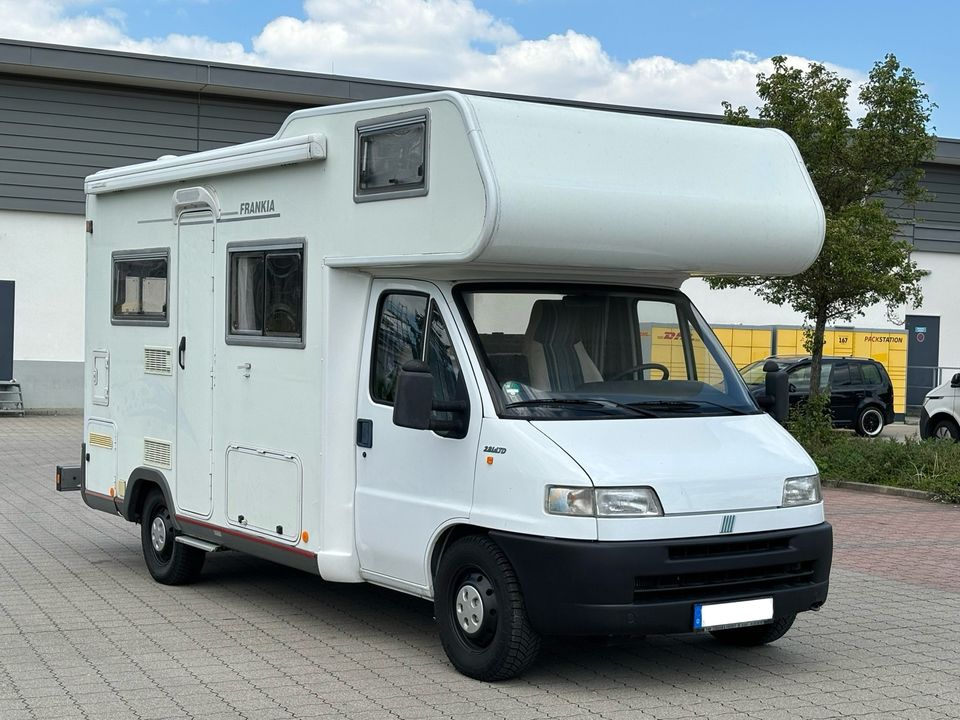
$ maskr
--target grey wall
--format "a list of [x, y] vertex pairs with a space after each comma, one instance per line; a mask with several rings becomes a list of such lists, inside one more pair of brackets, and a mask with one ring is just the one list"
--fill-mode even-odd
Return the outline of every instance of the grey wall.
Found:
[[83, 407], [83, 392], [84, 366], [82, 362], [40, 361], [15, 360], [13, 364], [14, 374], [21, 387], [25, 407], [28, 411], [35, 410], [70, 410], [75, 411]]
[[884, 199], [889, 215], [900, 222], [900, 235], [919, 250], [939, 252], [960, 253], [960, 165], [950, 164], [927, 164], [925, 168], [925, 174], [922, 184], [928, 193], [928, 197], [914, 206], [906, 206], [897, 196], [887, 195]]
[[301, 105], [212, 96], [206, 94], [148, 90], [0, 74], [0, 209], [84, 214], [83, 178], [98, 170], [152, 160], [164, 154], [185, 154], [273, 136], [286, 116]]

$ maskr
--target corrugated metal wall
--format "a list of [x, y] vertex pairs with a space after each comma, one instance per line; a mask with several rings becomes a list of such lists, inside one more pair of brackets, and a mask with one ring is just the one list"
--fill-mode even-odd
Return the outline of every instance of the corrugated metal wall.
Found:
[[303, 106], [204, 95], [130, 89], [114, 86], [64, 82], [0, 75], [0, 209], [84, 214], [83, 178], [97, 170], [152, 160], [164, 154], [185, 154], [272, 136], [289, 113]]

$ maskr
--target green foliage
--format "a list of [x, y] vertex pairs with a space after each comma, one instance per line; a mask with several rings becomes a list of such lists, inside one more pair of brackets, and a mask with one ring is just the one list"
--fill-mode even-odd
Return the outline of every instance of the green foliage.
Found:
[[787, 424], [787, 428], [802, 445], [810, 451], [810, 448], [822, 448], [834, 442], [839, 436], [833, 429], [829, 410], [830, 398], [826, 395], [818, 395], [791, 407]]
[[811, 396], [818, 394], [824, 328], [829, 321], [850, 321], [870, 305], [884, 303], [892, 310], [908, 303], [916, 307], [922, 302], [921, 280], [925, 274], [910, 257], [910, 246], [894, 238], [897, 224], [886, 215], [879, 194], [898, 193], [906, 204], [923, 198], [921, 162], [932, 156], [936, 140], [926, 131], [933, 105], [910, 69], [902, 67], [893, 54], [876, 63], [858, 96], [865, 113], [853, 128], [848, 107], [850, 81], [814, 62], [805, 70], [788, 66], [785, 56], [773, 57], [774, 73], [758, 75], [759, 118], [751, 118], [746, 108], [723, 103], [725, 120], [732, 124], [781, 128], [796, 142], [826, 212], [826, 235], [820, 255], [810, 268], [797, 276], [773, 278], [750, 276], [708, 278], [712, 288], [751, 287], [766, 302], [793, 307], [812, 323], [811, 341], [813, 349]]
[[945, 502], [960, 503], [960, 443], [931, 440], [920, 441], [910, 438], [903, 442], [884, 439], [865, 439], [836, 431], [832, 440], [826, 443], [810, 442], [810, 438], [800, 439], [818, 466], [824, 481], [848, 481], [915, 489], [931, 492], [935, 498]]

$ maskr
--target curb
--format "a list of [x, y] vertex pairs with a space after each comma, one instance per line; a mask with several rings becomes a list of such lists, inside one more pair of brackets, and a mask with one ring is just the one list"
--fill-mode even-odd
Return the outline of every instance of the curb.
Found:
[[904, 488], [847, 481], [824, 481], [823, 484], [828, 487], [853, 490], [864, 492], [915, 499], [933, 501], [934, 497], [932, 493], [925, 491], [914, 489]]

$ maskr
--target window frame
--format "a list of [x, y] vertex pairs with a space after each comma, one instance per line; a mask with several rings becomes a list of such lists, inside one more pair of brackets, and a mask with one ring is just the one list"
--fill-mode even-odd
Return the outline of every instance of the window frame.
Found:
[[[307, 242], [305, 237], [231, 242], [226, 245], [225, 304], [225, 313], [224, 340], [227, 345], [237, 345], [301, 349], [305, 348], [307, 320], [308, 261]], [[300, 316], [300, 332], [299, 337], [269, 335], [256, 335], [249, 332], [234, 332], [231, 327], [231, 318], [234, 296], [234, 280], [232, 272], [232, 263], [235, 255], [261, 251], [265, 256], [273, 251], [298, 250], [301, 256], [302, 282]]]
[[[425, 196], [429, 194], [430, 138], [431, 116], [429, 107], [418, 110], [374, 118], [357, 122], [355, 126], [355, 145], [353, 199], [355, 203], [359, 203]], [[405, 187], [395, 190], [379, 188], [375, 190], [360, 189], [360, 176], [361, 154], [364, 137], [401, 127], [424, 124], [423, 155], [423, 181], [415, 187]]]
[[[155, 247], [149, 248], [114, 251], [111, 255], [110, 312], [112, 326], [145, 326], [170, 327], [170, 314], [171, 256], [170, 247]], [[116, 268], [117, 262], [144, 260], [156, 260], [161, 259], [166, 262], [165, 290], [164, 309], [162, 317], [155, 316], [147, 317], [132, 315], [116, 315], [114, 311], [116, 299], [117, 283], [117, 275]]]

